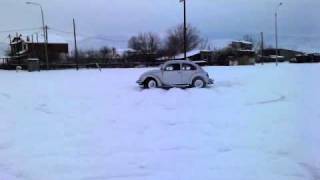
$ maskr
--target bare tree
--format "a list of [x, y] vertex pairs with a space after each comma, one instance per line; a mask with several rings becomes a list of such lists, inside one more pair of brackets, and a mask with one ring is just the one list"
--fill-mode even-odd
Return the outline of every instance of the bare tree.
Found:
[[148, 33], [141, 33], [137, 36], [133, 36], [129, 41], [128, 43], [128, 47], [140, 52], [145, 53], [158, 53], [156, 52], [160, 49], [161, 41], [158, 35], [150, 32]]
[[211, 43], [208, 38], [204, 38], [203, 40], [202, 38], [200, 45], [199, 44], [200, 49], [207, 50], [212, 50], [212, 46], [213, 47]]
[[247, 34], [243, 36], [243, 40], [245, 41], [252, 42], [252, 44], [255, 40], [252, 35]]
[[[183, 25], [179, 25], [169, 30], [168, 33], [165, 43], [165, 47], [167, 55], [169, 56], [173, 56], [183, 52], [184, 50], [184, 27]], [[197, 28], [194, 27], [189, 24], [187, 27], [187, 38], [186, 36], [187, 42], [187, 51], [193, 50], [193, 49], [197, 48], [201, 44], [202, 40], [200, 36], [200, 33]]]
[[112, 56], [113, 57], [115, 57], [117, 54], [117, 49], [114, 47], [113, 46], [111, 50]]
[[99, 55], [97, 51], [92, 49], [88, 50], [86, 50], [86, 53], [85, 51], [87, 57], [90, 58], [98, 58]]
[[261, 42], [257, 38], [252, 35], [247, 34], [243, 36], [243, 40], [249, 42], [251, 42], [253, 46], [253, 48], [255, 51], [259, 50]]
[[102, 57], [103, 58], [107, 58], [111, 53], [112, 55], [112, 49], [106, 46], [102, 47], [99, 51]]

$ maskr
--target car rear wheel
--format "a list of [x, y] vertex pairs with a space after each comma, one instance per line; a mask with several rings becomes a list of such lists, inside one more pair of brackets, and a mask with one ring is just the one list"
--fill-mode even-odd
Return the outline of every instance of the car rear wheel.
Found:
[[145, 84], [145, 88], [152, 89], [157, 88], [158, 85], [157, 84], [156, 80], [152, 79], [148, 79], [150, 80], [147, 80]]
[[201, 78], [195, 78], [193, 81], [192, 86], [196, 88], [202, 88], [206, 87], [206, 85], [205, 81]]

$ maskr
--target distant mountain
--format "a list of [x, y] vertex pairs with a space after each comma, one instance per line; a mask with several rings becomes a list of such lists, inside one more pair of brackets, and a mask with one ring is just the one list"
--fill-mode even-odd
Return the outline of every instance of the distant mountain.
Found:
[[[113, 37], [116, 39], [111, 39], [110, 37], [101, 35], [96, 35], [98, 36], [88, 37], [79, 37], [78, 40], [78, 45], [79, 49], [87, 50], [90, 49], [99, 49], [104, 46], [112, 47], [116, 47], [117, 49], [126, 48], [127, 46], [127, 39], [126, 39], [123, 37]], [[70, 45], [73, 45], [73, 41], [72, 44]]]
[[320, 37], [291, 37], [289, 38], [283, 38], [283, 39], [281, 42], [280, 47], [290, 48], [289, 49], [301, 51], [307, 53], [319, 53], [320, 51]]
[[[104, 46], [112, 47], [116, 47], [116, 49], [120, 49], [127, 48], [127, 41], [125, 37], [112, 37], [116, 39], [111, 39], [110, 37], [101, 35], [97, 35], [97, 36], [88, 37], [84, 37], [80, 36], [77, 38], [78, 45], [78, 49], [84, 50], [99, 49]], [[62, 43], [68, 43], [69, 45], [69, 50], [70, 52], [74, 50], [74, 42], [73, 37], [69, 36], [63, 36], [57, 35], [53, 33], [50, 33], [48, 37], [49, 39], [48, 41], [53, 43], [57, 42]], [[0, 56], [4, 56], [5, 52], [8, 48], [8, 44], [3, 42], [0, 42]], [[43, 42], [43, 38], [39, 37], [39, 42]]]
[[[290, 37], [281, 37], [279, 40], [279, 48], [290, 49], [290, 50], [301, 51], [307, 53], [319, 53], [320, 51], [320, 37], [302, 37], [296, 36], [298, 37], [292, 36], [288, 36]], [[212, 50], [213, 49], [221, 49], [227, 47], [231, 42], [235, 40], [236, 39], [215, 39], [210, 41]], [[274, 37], [272, 36], [266, 36], [265, 39], [265, 48], [271, 47], [275, 47], [274, 42]]]

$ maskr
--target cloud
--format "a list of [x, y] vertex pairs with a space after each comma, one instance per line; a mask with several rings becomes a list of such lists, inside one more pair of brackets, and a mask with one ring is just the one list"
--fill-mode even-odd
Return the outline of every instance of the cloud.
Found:
[[[139, 32], [150, 31], [158, 33], [164, 33], [169, 28], [182, 22], [182, 4], [177, 0], [67, 0], [37, 0], [44, 6], [46, 21], [50, 27], [65, 31], [72, 31], [72, 18], [76, 19], [78, 29], [79, 33], [88, 36], [107, 36], [114, 40], [106, 43], [115, 44], [125, 47], [123, 40]], [[240, 38], [245, 34], [252, 34], [258, 36], [260, 32], [264, 32], [268, 38], [265, 40], [272, 44], [274, 31], [274, 12], [279, 0], [231, 0], [227, 1], [223, 0], [188, 0], [188, 22], [198, 27], [202, 33], [210, 39]], [[294, 44], [297, 38], [305, 38], [306, 34], [316, 36], [315, 40], [319, 40], [320, 24], [318, 22], [320, 1], [316, 0], [283, 0], [284, 5], [279, 12], [279, 28], [280, 40]], [[7, 29], [37, 27], [41, 26], [41, 21], [39, 8], [26, 5], [23, 0], [1, 0], [0, 5], [0, 28]], [[5, 36], [0, 33], [0, 39]], [[120, 42], [114, 43], [117, 39]], [[71, 36], [66, 33], [65, 36]]]

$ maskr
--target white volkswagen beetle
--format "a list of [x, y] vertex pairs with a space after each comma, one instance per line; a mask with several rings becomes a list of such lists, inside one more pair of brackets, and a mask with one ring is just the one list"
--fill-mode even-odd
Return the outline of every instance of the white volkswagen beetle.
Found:
[[175, 60], [173, 61], [169, 61], [165, 63], [165, 64], [161, 66], [160, 70], [152, 70], [145, 73], [141, 75], [137, 83], [145, 88], [170, 87], [192, 87], [203, 88], [215, 82], [209, 77], [208, 73], [203, 70], [200, 66], [190, 61], [182, 60]]

